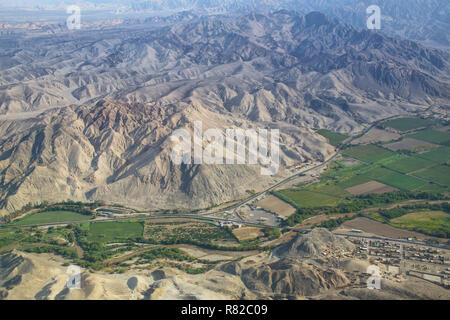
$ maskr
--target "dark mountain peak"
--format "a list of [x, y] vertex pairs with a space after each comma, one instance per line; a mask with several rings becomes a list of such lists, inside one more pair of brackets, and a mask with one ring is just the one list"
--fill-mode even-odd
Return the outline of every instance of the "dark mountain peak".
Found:
[[162, 108], [162, 106], [158, 104], [153, 105], [135, 102], [131, 103], [105, 98], [107, 99], [101, 99], [93, 106], [81, 106], [78, 111], [78, 117], [82, 119], [88, 126], [92, 125], [101, 130], [110, 127], [126, 126], [130, 121], [134, 123], [142, 123], [155, 120], [162, 121], [166, 114], [166, 113], [170, 113], [170, 108]]
[[317, 11], [314, 11], [309, 13], [304, 16], [306, 24], [306, 27], [315, 26], [325, 25], [330, 23], [332, 21], [326, 15], [322, 13]]
[[299, 14], [292, 10], [281, 9], [281, 10], [274, 11], [272, 14], [273, 15], [283, 15], [292, 16], [297, 15]]

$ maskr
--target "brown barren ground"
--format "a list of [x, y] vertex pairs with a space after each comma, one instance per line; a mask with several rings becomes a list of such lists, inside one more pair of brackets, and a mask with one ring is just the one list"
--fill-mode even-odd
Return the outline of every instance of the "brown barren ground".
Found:
[[272, 195], [265, 195], [267, 196], [263, 199], [255, 203], [255, 205], [276, 213], [280, 216], [283, 217], [288, 217], [294, 213], [295, 213], [296, 209], [294, 207], [278, 198]]
[[353, 141], [352, 144], [363, 144], [381, 142], [385, 142], [395, 140], [401, 137], [400, 136], [399, 134], [376, 128], [372, 128], [374, 129], [369, 130], [365, 135]]
[[353, 195], [378, 194], [380, 194], [394, 191], [399, 190], [395, 188], [376, 181], [372, 181], [352, 187], [346, 189], [346, 192], [347, 191]]
[[428, 142], [411, 138], [407, 138], [401, 141], [397, 142], [396, 142], [386, 145], [387, 148], [394, 151], [403, 150], [410, 150], [426, 146], [429, 147], [426, 149], [431, 149], [439, 147], [439, 146], [433, 144]]
[[263, 235], [263, 233], [260, 228], [254, 227], [240, 227], [242, 228], [235, 229], [234, 228], [233, 233], [240, 241], [247, 240], [251, 240]]

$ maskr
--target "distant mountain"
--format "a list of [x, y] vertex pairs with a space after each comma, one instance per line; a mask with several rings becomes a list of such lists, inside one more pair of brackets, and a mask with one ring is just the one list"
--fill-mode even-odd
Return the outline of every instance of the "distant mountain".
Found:
[[318, 157], [327, 158], [333, 149], [321, 138], [310, 130], [285, 125], [281, 137], [281, 167], [279, 174], [274, 177], [260, 175], [260, 165], [175, 165], [171, 159], [172, 148], [171, 133], [179, 127], [192, 131], [192, 122], [203, 121], [204, 130], [211, 128], [227, 129], [235, 127], [238, 122], [241, 129], [266, 126], [208, 110], [198, 105], [189, 105], [182, 103], [175, 105], [129, 103], [107, 100], [102, 100], [93, 105], [53, 110], [31, 119], [0, 122], [0, 213], [16, 210], [28, 203], [46, 200], [52, 202], [68, 199], [86, 200], [101, 199], [107, 202], [150, 209], [171, 208], [187, 209], [207, 207], [243, 197], [250, 191], [267, 187], [288, 174], [286, 168]]
[[[370, 119], [393, 109], [401, 110], [401, 104], [429, 105], [434, 99], [448, 99], [449, 55], [445, 52], [427, 49], [413, 42], [396, 40], [370, 30], [360, 30], [316, 12], [303, 16], [287, 11], [279, 11], [270, 15], [254, 14], [237, 18], [215, 17], [195, 18], [193, 22], [156, 27], [152, 23], [110, 28], [99, 31], [86, 30], [67, 34], [5, 37], [4, 47], [0, 48], [0, 114], [35, 110], [39, 108], [84, 103], [92, 99], [107, 96], [116, 99], [141, 102], [164, 100], [169, 102], [193, 98], [204, 99], [203, 91], [216, 92], [214, 109], [221, 104], [223, 111], [242, 113], [254, 119], [273, 120], [287, 118], [286, 113], [305, 105], [310, 115], [312, 107], [322, 117], [332, 117], [337, 128], [352, 129], [355, 117]], [[314, 117], [312, 122], [296, 111], [289, 116], [290, 121], [304, 121], [318, 125], [322, 120]], [[366, 112], [357, 112], [362, 105], [378, 103], [378, 110], [372, 110], [372, 117]], [[258, 103], [257, 95], [264, 96], [275, 103]]]
[[120, 8], [120, 12], [137, 13], [145, 13], [163, 15], [174, 12], [191, 11], [196, 14], [204, 15], [213, 14], [247, 14], [252, 12], [267, 13], [283, 9], [306, 14], [312, 11], [319, 11], [338, 18], [357, 27], [365, 28], [367, 17], [366, 8], [372, 5], [377, 5], [381, 8], [382, 18], [382, 31], [387, 34], [424, 42], [431, 45], [450, 49], [450, 40], [448, 30], [450, 30], [450, 2], [446, 0], [99, 0], [75, 1], [45, 0], [20, 0], [18, 1], [2, 1], [1, 6], [53, 8], [58, 8], [77, 3], [84, 8], [91, 10], [96, 8], [101, 9], [108, 9], [114, 11]]
[[[60, 34], [10, 37], [0, 48], [0, 112], [6, 114], [0, 124], [0, 202], [5, 210], [17, 209], [30, 201], [77, 199], [82, 200], [102, 199], [148, 208], [178, 207], [191, 208], [205, 207], [245, 196], [247, 190], [260, 190], [308, 159], [323, 160], [334, 150], [310, 128], [327, 128], [343, 132], [361, 129], [361, 123], [449, 102], [449, 56], [445, 52], [426, 48], [414, 42], [394, 39], [374, 31], [360, 30], [318, 12], [301, 15], [286, 10], [268, 14], [253, 14], [242, 17], [197, 17], [193, 21], [157, 27], [153, 22]], [[198, 119], [211, 127], [224, 128], [277, 127], [282, 135], [282, 166], [278, 177], [261, 177], [257, 166], [176, 166], [170, 161], [168, 136], [177, 128], [188, 128]], [[51, 110], [35, 118], [29, 112], [69, 105], [67, 108]]]

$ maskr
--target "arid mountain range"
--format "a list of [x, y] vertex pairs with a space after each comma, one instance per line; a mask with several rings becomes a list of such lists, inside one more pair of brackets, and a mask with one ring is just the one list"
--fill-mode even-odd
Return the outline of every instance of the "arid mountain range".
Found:
[[[72, 200], [101, 200], [126, 204], [142, 208], [201, 208], [244, 197], [248, 190], [258, 190], [289, 174], [291, 168], [308, 160], [323, 160], [333, 153], [333, 148], [311, 129], [326, 128], [341, 132], [359, 131], [364, 124], [385, 117], [417, 111], [436, 105], [449, 105], [449, 55], [444, 51], [430, 49], [411, 41], [390, 38], [377, 31], [359, 29], [318, 12], [302, 15], [284, 10], [269, 14], [252, 14], [240, 17], [200, 17], [188, 22], [160, 25], [154, 22], [113, 26], [46, 35], [3, 36], [0, 47], [0, 204], [3, 213], [18, 209], [29, 202]], [[261, 177], [257, 166], [212, 166], [198, 165], [176, 166], [170, 161], [170, 134], [177, 128], [192, 128], [193, 121], [203, 121], [205, 128], [279, 128], [281, 135], [281, 169], [277, 177]]]

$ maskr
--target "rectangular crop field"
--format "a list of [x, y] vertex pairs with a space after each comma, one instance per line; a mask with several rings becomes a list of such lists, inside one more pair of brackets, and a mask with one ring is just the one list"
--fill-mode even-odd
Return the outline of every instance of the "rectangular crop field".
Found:
[[429, 142], [415, 139], [411, 138], [407, 138], [400, 141], [395, 142], [385, 145], [385, 147], [393, 151], [404, 150], [408, 150], [414, 152], [421, 153], [433, 150], [440, 147], [439, 145], [433, 144]]
[[340, 187], [341, 186], [333, 185], [321, 185], [323, 186], [313, 188], [309, 188], [305, 190], [328, 195], [335, 197], [343, 197], [350, 196], [350, 195], [345, 189]]
[[431, 121], [418, 118], [399, 118], [401, 119], [396, 119], [388, 121], [384, 123], [387, 126], [395, 129], [401, 131], [408, 131], [410, 130], [428, 126], [429, 125], [433, 123]]
[[450, 187], [450, 166], [443, 165], [439, 165], [428, 169], [427, 170], [415, 173], [414, 175], [423, 179], [435, 182], [444, 186]]
[[295, 213], [296, 209], [288, 203], [284, 201], [273, 195], [270, 195], [270, 194], [265, 196], [265, 198], [255, 203], [255, 205], [276, 213], [282, 217], [288, 217], [294, 213]]
[[433, 166], [436, 164], [435, 163], [429, 160], [421, 158], [415, 157], [410, 157], [403, 159], [392, 162], [386, 165], [388, 168], [404, 173], [408, 173], [416, 171], [424, 168], [428, 168]]
[[334, 146], [337, 146], [341, 144], [348, 136], [339, 133], [333, 132], [325, 129], [321, 129], [316, 132], [318, 133], [324, 137], [328, 139], [329, 143]]
[[437, 163], [445, 163], [449, 161], [450, 161], [450, 147], [444, 147], [429, 152], [418, 155], [418, 157], [433, 161]]
[[412, 135], [411, 138], [417, 139], [437, 144], [445, 145], [449, 145], [450, 143], [450, 133], [431, 129], [429, 130], [424, 130]]
[[396, 188], [403, 190], [411, 191], [419, 188], [427, 184], [427, 182], [414, 177], [405, 175], [400, 173], [393, 172], [393, 173], [387, 175], [376, 179], [378, 181]]
[[339, 182], [337, 185], [341, 188], [345, 189], [362, 184], [371, 181], [372, 179], [363, 175], [356, 175], [350, 178]]
[[396, 154], [386, 149], [377, 146], [371, 145], [360, 145], [362, 146], [357, 146], [346, 149], [343, 152], [344, 155], [366, 162], [371, 163], [387, 158]]
[[89, 227], [88, 240], [92, 241], [101, 242], [125, 241], [129, 239], [134, 239], [143, 236], [144, 226], [144, 222], [121, 222], [116, 221], [112, 222], [99, 222], [91, 223]]
[[382, 167], [377, 167], [361, 174], [369, 178], [373, 179], [377, 179], [393, 173], [393, 171]]
[[71, 222], [80, 221], [92, 219], [92, 216], [91, 216], [69, 211], [45, 211], [47, 212], [32, 213], [18, 220], [13, 222], [12, 225], [26, 225], [45, 224], [50, 223]]
[[447, 237], [450, 233], [450, 214], [439, 211], [421, 211], [423, 212], [410, 213], [400, 217], [391, 220], [390, 223], [393, 226], [398, 228], [403, 229], [414, 231], [436, 236]]
[[376, 181], [369, 181], [369, 182], [352, 187], [348, 188], [347, 191], [353, 195], [378, 194], [381, 194], [396, 191], [397, 189], [391, 186], [386, 185]]

